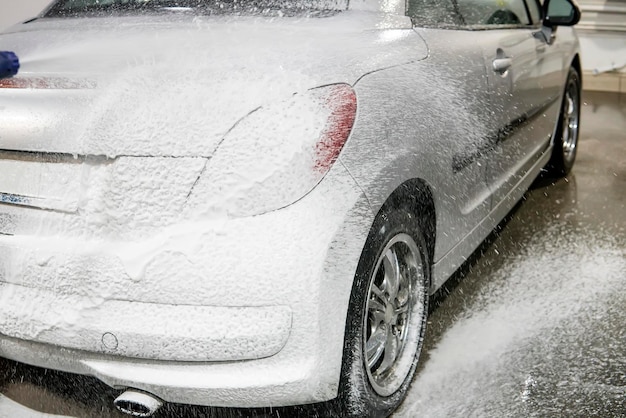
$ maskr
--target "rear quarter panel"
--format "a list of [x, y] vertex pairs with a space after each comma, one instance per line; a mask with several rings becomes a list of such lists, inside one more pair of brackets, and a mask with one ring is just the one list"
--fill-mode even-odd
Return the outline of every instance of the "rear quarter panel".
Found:
[[428, 40], [430, 55], [426, 60], [369, 74], [356, 84], [358, 107], [357, 121], [351, 138], [344, 149], [341, 160], [364, 190], [376, 213], [396, 188], [409, 179], [422, 179], [429, 185], [434, 197], [437, 216], [437, 237], [434, 262], [445, 254], [465, 236], [485, 217], [490, 208], [489, 194], [484, 180], [484, 156], [474, 155], [471, 163], [459, 169], [455, 167], [460, 159], [473, 153], [480, 148], [491, 129], [485, 98], [487, 83], [482, 55], [479, 46], [463, 42], [463, 35], [456, 31], [422, 29], [430, 35]]

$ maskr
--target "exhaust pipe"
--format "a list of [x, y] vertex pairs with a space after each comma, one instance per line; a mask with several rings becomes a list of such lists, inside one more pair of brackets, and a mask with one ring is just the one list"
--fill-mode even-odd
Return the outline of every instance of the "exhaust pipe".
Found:
[[118, 410], [126, 414], [137, 417], [150, 417], [163, 405], [163, 401], [147, 393], [134, 390], [127, 390], [114, 400], [114, 404]]

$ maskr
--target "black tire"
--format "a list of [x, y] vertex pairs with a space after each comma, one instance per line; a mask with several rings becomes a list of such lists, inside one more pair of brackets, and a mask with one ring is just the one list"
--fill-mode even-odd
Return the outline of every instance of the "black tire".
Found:
[[[417, 220], [409, 210], [399, 209], [382, 210], [375, 220], [360, 258], [352, 290], [346, 325], [343, 359], [338, 401], [342, 411], [342, 416], [363, 417], [385, 417], [391, 414], [403, 401], [416, 369], [421, 350], [427, 320], [430, 278], [430, 266], [425, 239]], [[365, 352], [366, 339], [369, 339], [372, 355]], [[386, 358], [394, 356], [394, 350], [397, 356], [390, 367]], [[400, 312], [405, 309], [408, 313], [400, 313], [395, 317], [388, 312]], [[396, 296], [390, 295], [394, 289], [393, 281], [399, 283], [395, 288]], [[395, 256], [397, 268], [391, 268]], [[371, 367], [366, 364], [367, 360], [373, 363]], [[404, 297], [409, 297], [403, 305]]]
[[558, 121], [556, 129], [553, 148], [551, 158], [546, 168], [550, 177], [563, 177], [570, 173], [575, 161], [578, 146], [581, 96], [581, 83], [579, 74], [575, 68], [570, 68], [565, 88]]

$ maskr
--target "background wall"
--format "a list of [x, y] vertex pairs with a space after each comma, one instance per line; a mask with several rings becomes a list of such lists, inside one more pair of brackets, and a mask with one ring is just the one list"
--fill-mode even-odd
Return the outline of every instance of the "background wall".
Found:
[[620, 91], [626, 93], [626, 0], [578, 0], [583, 13], [582, 14], [581, 21], [577, 26], [583, 54], [584, 82], [587, 89], [610, 91]]
[[28, 19], [35, 16], [47, 6], [52, 0], [0, 0], [0, 30], [3, 30], [12, 25]]

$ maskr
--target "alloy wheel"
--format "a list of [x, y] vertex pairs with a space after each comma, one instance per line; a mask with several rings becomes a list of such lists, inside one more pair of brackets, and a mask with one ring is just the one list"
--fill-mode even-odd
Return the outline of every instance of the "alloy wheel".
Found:
[[564, 160], [569, 162], [572, 161], [575, 156], [578, 139], [579, 117], [579, 105], [580, 101], [578, 85], [574, 80], [570, 80], [565, 96], [563, 112], [562, 131], [563, 156]]
[[409, 234], [402, 233], [393, 237], [384, 248], [380, 255], [370, 281], [365, 309], [363, 342], [364, 360], [369, 382], [373, 389], [381, 396], [390, 396], [401, 386], [411, 369], [420, 345], [422, 323], [427, 312], [424, 298], [427, 293], [424, 283], [422, 259], [418, 247]]

